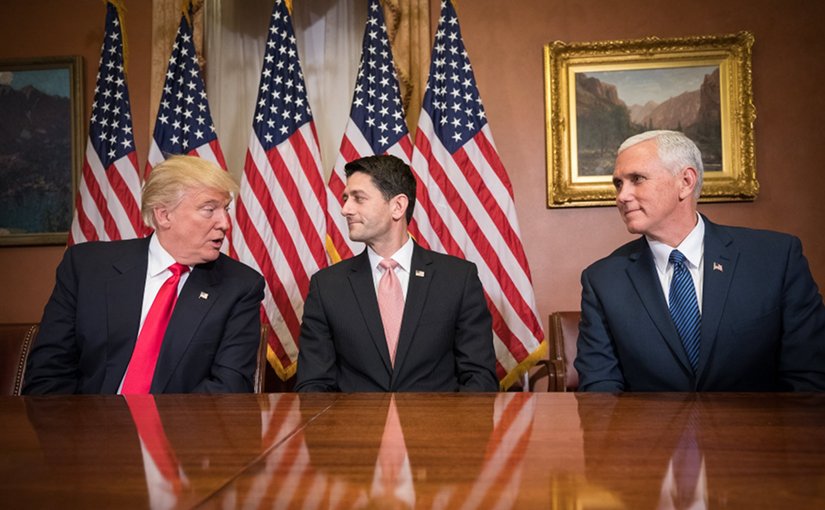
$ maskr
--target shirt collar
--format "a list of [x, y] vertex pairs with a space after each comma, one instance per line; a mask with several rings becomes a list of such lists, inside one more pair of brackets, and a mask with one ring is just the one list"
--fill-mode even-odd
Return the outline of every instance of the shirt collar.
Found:
[[676, 247], [672, 247], [666, 244], [652, 239], [646, 236], [647, 241], [653, 254], [654, 262], [658, 271], [662, 273], [666, 272], [669, 261], [670, 254], [674, 249], [678, 249], [685, 257], [689, 265], [694, 268], [699, 268], [703, 253], [703, 249], [705, 226], [702, 216], [697, 213], [697, 224], [683, 241]]
[[[407, 272], [410, 270], [414, 243], [413, 243], [412, 238], [408, 236], [408, 240], [403, 244], [401, 248], [394, 253], [390, 258], [394, 260], [398, 263], [400, 268]], [[376, 269], [383, 258], [375, 252], [368, 246], [367, 250], [370, 262], [370, 267], [374, 270]]]
[[153, 234], [150, 240], [148, 252], [148, 265], [147, 274], [151, 277], [158, 276], [176, 262], [174, 258], [163, 248], [158, 239], [156, 234]]

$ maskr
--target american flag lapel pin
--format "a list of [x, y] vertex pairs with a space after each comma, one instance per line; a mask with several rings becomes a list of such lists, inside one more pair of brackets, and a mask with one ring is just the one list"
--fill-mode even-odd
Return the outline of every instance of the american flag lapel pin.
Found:
[[717, 262], [713, 262], [713, 270], [716, 271], [723, 272], [723, 265]]
[[208, 293], [204, 292], [200, 292], [199, 297], [199, 299], [206, 300], [208, 299]]
[[415, 276], [418, 277], [423, 277], [425, 276], [425, 272], [422, 270], [416, 270], [415, 272]]

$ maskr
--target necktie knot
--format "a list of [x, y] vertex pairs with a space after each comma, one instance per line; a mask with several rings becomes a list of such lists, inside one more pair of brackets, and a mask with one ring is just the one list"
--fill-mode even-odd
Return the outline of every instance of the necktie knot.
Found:
[[384, 259], [379, 262], [379, 265], [385, 270], [394, 270], [399, 265], [398, 262], [392, 259]]
[[167, 268], [172, 272], [172, 277], [179, 278], [183, 274], [189, 271], [189, 267], [186, 265], [178, 263], [174, 263]]
[[679, 266], [684, 265], [686, 259], [685, 255], [678, 250], [673, 250], [670, 254], [669, 258], [669, 262], [675, 266]]

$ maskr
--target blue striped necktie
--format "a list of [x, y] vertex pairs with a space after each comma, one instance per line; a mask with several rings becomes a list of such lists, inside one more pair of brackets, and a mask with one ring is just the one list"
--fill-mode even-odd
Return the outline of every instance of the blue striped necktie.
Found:
[[699, 355], [701, 318], [692, 277], [685, 264], [686, 258], [679, 250], [672, 250], [668, 261], [673, 265], [673, 274], [669, 294], [669, 310], [675, 326], [680, 336], [692, 368], [695, 372], [698, 362]]

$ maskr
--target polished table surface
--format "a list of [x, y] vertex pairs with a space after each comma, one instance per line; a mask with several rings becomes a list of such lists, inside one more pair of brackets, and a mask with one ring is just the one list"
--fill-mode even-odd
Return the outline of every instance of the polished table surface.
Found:
[[253, 395], [72, 396], [0, 397], [0, 505], [4, 508], [524, 508], [825, 508], [825, 394], [555, 394], [551, 393], [449, 394], [298, 394]]

